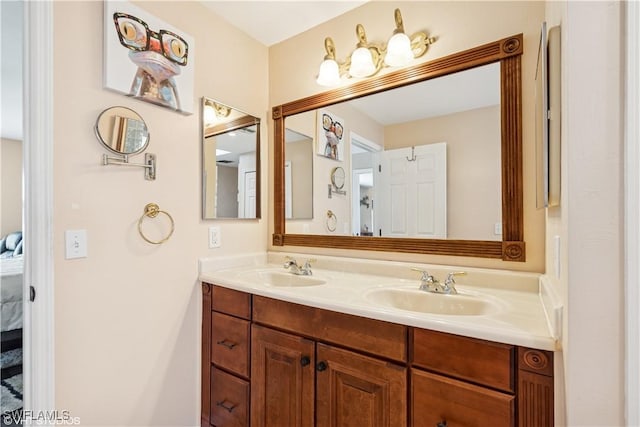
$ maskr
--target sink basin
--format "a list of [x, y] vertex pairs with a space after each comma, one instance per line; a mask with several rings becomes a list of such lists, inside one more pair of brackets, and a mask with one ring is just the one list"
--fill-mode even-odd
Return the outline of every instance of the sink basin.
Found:
[[255, 280], [266, 284], [270, 286], [279, 287], [303, 287], [323, 285], [327, 281], [309, 276], [295, 275], [287, 272], [267, 271], [260, 271], [258, 272], [252, 272], [251, 275], [255, 276]]
[[410, 289], [386, 288], [373, 290], [367, 293], [365, 297], [370, 302], [402, 310], [424, 313], [444, 315], [484, 315], [497, 312], [500, 308], [498, 304], [484, 297], [470, 294], [447, 295], [428, 292], [417, 289]]

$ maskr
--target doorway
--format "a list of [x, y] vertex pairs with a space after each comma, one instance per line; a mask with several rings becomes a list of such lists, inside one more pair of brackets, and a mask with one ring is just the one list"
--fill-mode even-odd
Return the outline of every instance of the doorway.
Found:
[[374, 171], [378, 164], [378, 158], [379, 154], [382, 150], [381, 146], [353, 132], [350, 133], [351, 149], [351, 168], [352, 172], [351, 179], [352, 186], [351, 209], [351, 233], [355, 236], [373, 236], [376, 230], [378, 220], [375, 209], [376, 190], [375, 179], [376, 175]]

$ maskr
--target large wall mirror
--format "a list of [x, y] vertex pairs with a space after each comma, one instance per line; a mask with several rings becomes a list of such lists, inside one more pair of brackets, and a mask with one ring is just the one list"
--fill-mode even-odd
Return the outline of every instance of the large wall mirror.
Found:
[[255, 219], [260, 217], [260, 119], [212, 99], [204, 97], [202, 101], [202, 129], [203, 159], [202, 167], [203, 219]]
[[[275, 182], [274, 245], [311, 246], [498, 258], [511, 261], [524, 261], [522, 189], [521, 76], [522, 35], [516, 35], [446, 57], [363, 81], [328, 92], [275, 107], [273, 111], [275, 137], [274, 176]], [[289, 213], [296, 196], [287, 187], [288, 132], [292, 128], [304, 130], [315, 139], [312, 169], [307, 167], [304, 182], [312, 182], [313, 193], [312, 218], [308, 221], [296, 221]], [[324, 146], [323, 121], [327, 116], [339, 123], [342, 135], [339, 159], [323, 156], [319, 147]], [[334, 195], [326, 191], [331, 171], [340, 166], [346, 171], [344, 191]], [[324, 211], [335, 213], [338, 225], [329, 229], [323, 225]]]

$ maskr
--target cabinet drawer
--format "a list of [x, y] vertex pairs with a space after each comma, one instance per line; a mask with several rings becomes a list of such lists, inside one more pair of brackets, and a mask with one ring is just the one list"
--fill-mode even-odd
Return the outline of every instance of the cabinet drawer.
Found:
[[211, 424], [217, 427], [245, 427], [249, 426], [249, 402], [250, 390], [248, 382], [212, 367], [211, 378], [211, 413], [210, 420]]
[[438, 332], [415, 328], [413, 328], [412, 364], [462, 379], [510, 392], [515, 392], [514, 375], [514, 346], [496, 343]]
[[251, 319], [251, 295], [246, 293], [218, 286], [213, 286], [212, 291], [212, 309], [215, 311], [221, 312], [246, 319]]
[[407, 358], [406, 337], [407, 326], [316, 308], [258, 296], [254, 296], [253, 303], [253, 321], [328, 342], [341, 345], [394, 360], [406, 362]]
[[223, 314], [215, 312], [212, 313], [211, 342], [211, 362], [218, 366], [234, 372], [245, 377], [249, 377], [249, 348], [250, 322]]
[[514, 427], [515, 423], [515, 400], [513, 396], [442, 376], [414, 369], [411, 374], [411, 423], [411, 427], [434, 426], [443, 424], [450, 427]]

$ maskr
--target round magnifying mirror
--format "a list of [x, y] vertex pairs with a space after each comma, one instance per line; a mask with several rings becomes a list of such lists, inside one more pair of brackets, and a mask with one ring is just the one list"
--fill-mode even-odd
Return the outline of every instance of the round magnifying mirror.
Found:
[[345, 183], [345, 172], [343, 168], [341, 167], [335, 167], [332, 171], [331, 176], [331, 180], [336, 189], [341, 190], [343, 187]]
[[120, 106], [116, 106], [104, 110], [98, 117], [95, 127], [95, 132], [97, 137], [100, 141], [108, 150], [117, 154], [128, 155], [136, 154], [145, 150], [149, 142], [150, 136], [146, 124], [139, 114], [128, 108]]

